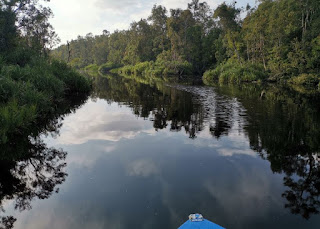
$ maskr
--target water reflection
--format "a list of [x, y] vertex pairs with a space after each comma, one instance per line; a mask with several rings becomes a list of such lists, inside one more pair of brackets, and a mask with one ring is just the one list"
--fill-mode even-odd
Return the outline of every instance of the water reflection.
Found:
[[[311, 215], [319, 213], [320, 205], [320, 167], [319, 163], [320, 141], [320, 116], [318, 115], [320, 111], [320, 101], [319, 96], [302, 95], [297, 93], [292, 93], [289, 89], [285, 88], [268, 87], [263, 89], [259, 86], [253, 87], [247, 87], [240, 88], [235, 88], [231, 90], [221, 87], [220, 89], [222, 93], [241, 98], [241, 102], [247, 110], [247, 124], [244, 128], [249, 138], [251, 147], [259, 153], [261, 157], [270, 161], [272, 171], [276, 173], [284, 173], [285, 175], [283, 182], [288, 189], [282, 195], [287, 201], [285, 207], [290, 209], [293, 214], [299, 214], [307, 219], [311, 217]], [[267, 93], [265, 99], [257, 103], [257, 99], [262, 89]]]
[[99, 98], [106, 99], [109, 103], [116, 102], [130, 107], [135, 115], [146, 119], [150, 118], [153, 123], [155, 130], [165, 129], [169, 125], [171, 131], [175, 132], [180, 131], [183, 129], [188, 133], [190, 138], [195, 138], [197, 133], [203, 129], [203, 122], [204, 114], [200, 104], [193, 101], [193, 97], [190, 93], [165, 86], [162, 82], [155, 82], [152, 86], [129, 79], [124, 78], [117, 76], [113, 77], [109, 76], [108, 78], [95, 78], [95, 84], [96, 86], [94, 96]]
[[290, 175], [286, 171], [287, 175], [284, 179], [284, 185], [290, 188], [281, 195], [287, 199], [288, 203], [284, 206], [290, 209], [293, 214], [301, 214], [304, 218], [309, 219], [312, 214], [318, 214], [320, 209], [320, 168], [319, 164], [320, 160], [317, 154], [315, 155], [310, 154], [305, 156], [298, 155], [299, 159], [293, 162], [296, 164], [292, 166], [294, 169], [293, 173], [297, 174], [297, 177]]
[[[217, 86], [213, 88], [195, 86], [167, 85], [162, 82], [152, 81], [148, 82], [144, 81], [124, 78], [118, 76], [109, 78], [96, 78], [96, 97], [105, 99], [109, 102], [116, 102], [130, 107], [135, 115], [152, 120], [155, 130], [165, 129], [169, 125], [170, 132], [177, 132], [184, 130], [192, 140], [203, 131], [207, 131], [217, 140], [235, 133], [246, 135], [249, 140], [250, 148], [254, 150], [264, 159], [270, 162], [271, 170], [275, 173], [284, 174], [283, 183], [287, 188], [282, 195], [287, 201], [284, 207], [289, 209], [294, 214], [299, 214], [306, 219], [319, 212], [320, 206], [320, 168], [319, 164], [320, 132], [320, 101], [319, 96], [312, 94], [301, 94], [294, 92], [287, 88], [282, 88], [271, 86], [245, 85], [241, 87], [231, 86]], [[265, 96], [261, 97], [262, 90]]]
[[[292, 93], [289, 89], [255, 85], [238, 87], [226, 86], [207, 87], [178, 84], [168, 84], [154, 80], [125, 78], [118, 76], [108, 76], [104, 78], [95, 77], [95, 90], [90, 100], [73, 114], [63, 120], [60, 116], [73, 111], [64, 110], [25, 137], [17, 138], [13, 143], [1, 147], [5, 153], [0, 154], [0, 191], [1, 207], [8, 210], [8, 200], [14, 203], [13, 208], [20, 210], [28, 209], [33, 205], [33, 211], [24, 211], [18, 216], [10, 209], [1, 217], [2, 227], [10, 228], [16, 219], [15, 228], [117, 228], [176, 228], [183, 223], [190, 212], [198, 211], [214, 221], [228, 228], [316, 228], [319, 224], [320, 176], [319, 172], [320, 102], [317, 96]], [[46, 199], [60, 187], [60, 194], [39, 203], [35, 199]], [[54, 138], [38, 138], [40, 134], [54, 135]], [[263, 89], [265, 96], [260, 98]]]
[[82, 96], [72, 97], [67, 101], [61, 101], [59, 108], [56, 112], [38, 120], [38, 125], [20, 134], [16, 134], [13, 136], [9, 136], [9, 143], [0, 145], [1, 149], [0, 158], [0, 229], [12, 229], [16, 220], [15, 216], [7, 216], [5, 209], [9, 202], [13, 203], [14, 210], [21, 212], [32, 208], [31, 203], [36, 199], [47, 199], [55, 192], [59, 191], [58, 185], [63, 183], [68, 173], [64, 172], [66, 165], [65, 161], [67, 153], [63, 150], [48, 147], [41, 139], [40, 135], [48, 135], [55, 136], [59, 135], [59, 131], [64, 116], [75, 111], [86, 99], [86, 95]]
[[[25, 156], [18, 161], [12, 161], [0, 160], [0, 184], [1, 188], [0, 199], [0, 205], [2, 210], [3, 208], [2, 203], [13, 199], [15, 203], [14, 206], [15, 210], [22, 211], [31, 209], [31, 203], [35, 198], [42, 199], [46, 199], [50, 197], [53, 192], [58, 192], [57, 185], [63, 183], [67, 175], [63, 170], [67, 164], [64, 161], [66, 157], [66, 152], [48, 147], [40, 140], [34, 140], [33, 143], [28, 144], [28, 152], [25, 152]], [[3, 216], [1, 220], [0, 228], [12, 228], [16, 219], [11, 216]]]

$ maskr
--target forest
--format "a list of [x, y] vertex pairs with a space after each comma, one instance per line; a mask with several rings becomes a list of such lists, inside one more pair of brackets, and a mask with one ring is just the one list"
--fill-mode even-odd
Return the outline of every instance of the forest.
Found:
[[90, 82], [65, 63], [50, 58], [50, 51], [59, 40], [57, 35], [48, 21], [52, 15], [52, 11], [47, 7], [42, 6], [38, 0], [0, 0], [0, 144], [4, 144], [18, 135], [28, 135], [37, 132], [35, 126], [44, 120], [53, 116], [59, 110], [61, 105], [70, 94], [77, 93], [88, 93], [91, 89]]
[[94, 71], [107, 72], [111, 70], [115, 73], [141, 75], [161, 78], [168, 76], [175, 76], [181, 78], [188, 76], [200, 78], [207, 84], [214, 82], [226, 83], [259, 82], [265, 81], [285, 83], [306, 86], [313, 89], [319, 89], [320, 49], [320, 0], [259, 0], [255, 7], [248, 6], [239, 8], [236, 3], [222, 3], [215, 9], [211, 9], [207, 3], [193, 0], [187, 5], [187, 9], [173, 9], [167, 10], [164, 6], [154, 5], [148, 18], [133, 22], [128, 30], [117, 30], [112, 33], [105, 29], [101, 35], [87, 34], [60, 46], [51, 53], [54, 57], [64, 60], [77, 69], [83, 69], [90, 72]]

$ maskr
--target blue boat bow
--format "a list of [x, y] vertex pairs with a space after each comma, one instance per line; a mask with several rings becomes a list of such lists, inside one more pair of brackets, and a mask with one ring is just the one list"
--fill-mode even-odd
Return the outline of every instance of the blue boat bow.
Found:
[[226, 229], [210, 221], [203, 218], [201, 214], [192, 214], [190, 215], [189, 216], [189, 220], [179, 227], [178, 229]]

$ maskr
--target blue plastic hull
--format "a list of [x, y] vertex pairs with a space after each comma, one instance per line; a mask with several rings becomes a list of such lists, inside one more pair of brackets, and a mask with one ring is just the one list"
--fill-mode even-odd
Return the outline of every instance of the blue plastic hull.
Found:
[[189, 220], [186, 222], [181, 226], [177, 229], [226, 229], [216, 224], [204, 219], [203, 221], [197, 222], [193, 222]]

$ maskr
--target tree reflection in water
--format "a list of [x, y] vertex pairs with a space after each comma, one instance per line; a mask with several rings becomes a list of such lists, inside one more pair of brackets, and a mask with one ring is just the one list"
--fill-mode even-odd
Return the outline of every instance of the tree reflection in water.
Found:
[[[319, 115], [320, 109], [320, 103], [319, 96], [304, 95], [297, 93], [293, 93], [288, 89], [271, 87], [263, 88], [259, 86], [253, 86], [247, 85], [242, 87], [217, 87], [218, 91], [231, 97], [240, 98], [242, 106], [246, 109], [246, 113], [244, 130], [249, 139], [251, 148], [259, 153], [262, 158], [268, 160], [271, 164], [271, 168], [274, 173], [284, 174], [283, 184], [288, 188], [282, 195], [286, 200], [285, 208], [289, 208], [292, 214], [300, 214], [303, 218], [308, 219], [314, 214], [318, 214], [320, 209], [320, 162], [319, 158], [320, 146], [320, 119]], [[265, 91], [266, 95], [263, 101], [260, 97], [261, 91]]]
[[150, 118], [156, 131], [169, 127], [171, 132], [178, 132], [184, 129], [191, 139], [196, 137], [196, 133], [202, 131], [204, 122], [203, 119], [205, 115], [201, 106], [201, 104], [195, 103], [193, 100], [192, 94], [172, 87], [167, 87], [161, 82], [150, 82], [151, 86], [144, 81], [142, 83], [132, 79], [129, 79], [118, 76], [108, 76], [108, 78], [96, 77], [93, 79], [95, 80], [94, 84], [95, 88], [93, 96], [96, 97], [107, 100], [109, 102], [116, 102], [130, 107], [135, 115], [144, 118]]
[[295, 166], [297, 177], [293, 177], [288, 174], [284, 179], [284, 185], [290, 188], [281, 195], [287, 199], [288, 203], [284, 206], [290, 209], [293, 214], [301, 214], [304, 218], [309, 219], [312, 214], [318, 214], [320, 207], [320, 165], [319, 167], [320, 160], [317, 154], [310, 154], [304, 157], [300, 156], [300, 157], [296, 162]]
[[[2, 206], [4, 201], [14, 200], [14, 206], [15, 210], [23, 211], [31, 209], [31, 203], [35, 198], [42, 199], [46, 199], [50, 197], [53, 192], [58, 192], [58, 188], [56, 186], [63, 183], [67, 175], [63, 170], [66, 165], [65, 160], [67, 153], [63, 151], [52, 148], [48, 148], [40, 139], [35, 139], [31, 142], [30, 142], [28, 151], [24, 157], [17, 161], [12, 161], [0, 160], [0, 185], [1, 189], [0, 196], [0, 206]], [[11, 216], [1, 218], [2, 226], [0, 223], [0, 228], [12, 228], [16, 219]], [[2, 210], [4, 212], [3, 207]]]
[[36, 199], [47, 199], [55, 192], [59, 191], [57, 185], [61, 184], [65, 181], [67, 174], [63, 171], [66, 166], [65, 160], [68, 153], [60, 149], [50, 148], [41, 140], [40, 135], [58, 135], [61, 125], [61, 121], [65, 115], [73, 112], [81, 106], [88, 97], [85, 95], [74, 97], [70, 97], [70, 101], [63, 101], [58, 110], [53, 114], [40, 120], [39, 123], [26, 133], [16, 136], [10, 136], [11, 141], [1, 146], [0, 158], [0, 229], [12, 229], [16, 220], [13, 216], [5, 216], [4, 204], [9, 201], [14, 203], [14, 209], [18, 211], [22, 211], [31, 209], [31, 202]]
[[[170, 122], [170, 131], [180, 131], [184, 129], [192, 139], [207, 126], [212, 136], [217, 139], [230, 134], [237, 123], [237, 131], [248, 137], [251, 148], [257, 152], [263, 159], [270, 161], [272, 172], [284, 174], [284, 185], [288, 188], [282, 195], [287, 201], [284, 208], [289, 208], [293, 214], [299, 214], [308, 220], [312, 214], [318, 214], [320, 209], [320, 167], [319, 162], [320, 140], [320, 101], [317, 95], [293, 93], [288, 89], [270, 86], [264, 87], [258, 85], [230, 86], [217, 86], [213, 89], [197, 87], [169, 87], [160, 82], [138, 78], [130, 79], [117, 76], [116, 77], [108, 76], [108, 78], [95, 78], [96, 84], [95, 96], [111, 102], [117, 102], [131, 107], [135, 115], [145, 118], [150, 116], [156, 130], [166, 128]], [[264, 90], [264, 98], [259, 97]]]

